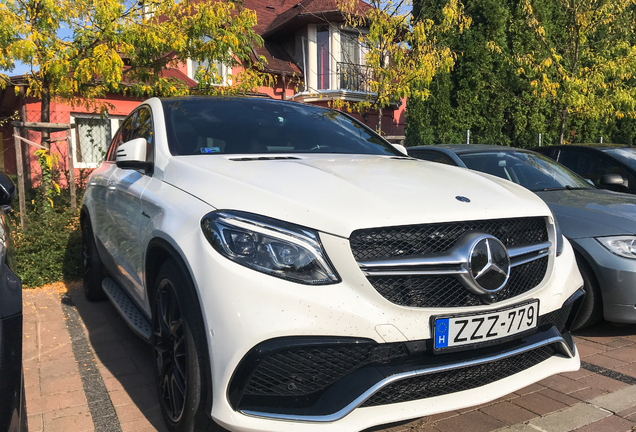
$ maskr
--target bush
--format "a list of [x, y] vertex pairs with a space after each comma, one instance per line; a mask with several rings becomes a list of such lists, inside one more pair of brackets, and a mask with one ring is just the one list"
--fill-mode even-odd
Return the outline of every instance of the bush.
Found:
[[[16, 267], [16, 272], [21, 279], [24, 287], [32, 288], [60, 281], [72, 281], [81, 279], [83, 273], [81, 235], [79, 219], [79, 210], [73, 211], [69, 209], [68, 191], [62, 190], [61, 194], [56, 197], [53, 208], [46, 208], [39, 197], [38, 189], [26, 190], [27, 214], [27, 229], [23, 232], [20, 227], [20, 216], [18, 211], [14, 211], [6, 218], [11, 227], [15, 249]], [[16, 197], [12, 208], [17, 209], [18, 197]]]

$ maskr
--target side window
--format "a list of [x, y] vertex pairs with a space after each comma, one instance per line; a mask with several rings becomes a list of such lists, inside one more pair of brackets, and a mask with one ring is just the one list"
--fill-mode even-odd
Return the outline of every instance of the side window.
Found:
[[559, 155], [558, 162], [577, 173], [577, 174], [582, 175], [580, 164], [581, 152], [577, 150], [567, 149], [561, 149]]
[[445, 155], [436, 152], [422, 151], [416, 151], [409, 153], [414, 157], [420, 159], [429, 161], [439, 163], [455, 166], [458, 166], [455, 162]]
[[130, 139], [143, 138], [147, 141], [146, 156], [146, 162], [154, 162], [154, 132], [152, 118], [150, 110], [144, 107], [139, 110], [138, 113], [133, 122], [133, 127], [132, 134]]
[[112, 141], [108, 152], [107, 159], [109, 161], [115, 161], [116, 157], [117, 147], [122, 144], [130, 140], [132, 135], [132, 127], [136, 117], [137, 117], [137, 111], [127, 118], [119, 129]]
[[121, 133], [121, 129], [122, 128], [118, 129], [112, 140], [107, 153], [106, 158], [107, 161], [113, 161], [115, 160], [115, 156], [117, 145], [117, 144], [120, 140]]
[[532, 150], [549, 157], [552, 159], [556, 160], [556, 157], [558, 150], [557, 148], [544, 148], [538, 147], [540, 148], [536, 148], [532, 149]]
[[630, 179], [627, 172], [603, 157], [584, 150], [577, 150], [563, 149], [561, 152], [560, 162], [567, 167], [576, 172], [584, 178], [591, 180], [598, 187], [600, 180], [604, 174], [621, 174], [626, 179]]
[[627, 180], [627, 184], [626, 185], [630, 193], [636, 193], [636, 178], [632, 173], [625, 171], [624, 174], [622, 173], [623, 177]]

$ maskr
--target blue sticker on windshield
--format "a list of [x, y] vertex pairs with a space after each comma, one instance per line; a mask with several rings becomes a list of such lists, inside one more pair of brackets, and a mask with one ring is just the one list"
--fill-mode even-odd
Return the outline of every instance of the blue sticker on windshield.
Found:
[[201, 151], [201, 153], [208, 154], [214, 153], [218, 153], [220, 152], [220, 148], [218, 147], [204, 147], [200, 149]]

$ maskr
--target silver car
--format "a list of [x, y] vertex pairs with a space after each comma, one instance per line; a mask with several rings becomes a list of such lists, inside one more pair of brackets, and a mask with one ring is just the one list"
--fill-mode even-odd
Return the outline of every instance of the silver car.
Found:
[[585, 285], [586, 298], [573, 327], [580, 329], [590, 326], [602, 317], [609, 321], [619, 323], [636, 323], [636, 196], [599, 189], [565, 167], [538, 153], [515, 148], [490, 145], [438, 145], [407, 148], [409, 155], [422, 159], [472, 169], [512, 181], [533, 191], [547, 203], [558, 221], [563, 234], [573, 246]]

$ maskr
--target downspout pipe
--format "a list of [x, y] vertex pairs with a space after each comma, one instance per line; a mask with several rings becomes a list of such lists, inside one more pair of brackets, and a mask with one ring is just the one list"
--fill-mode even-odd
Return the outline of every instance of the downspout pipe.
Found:
[[281, 98], [282, 100], [286, 100], [286, 77], [287, 79], [286, 73], [282, 73], [281, 78], [282, 76], [282, 93]]

